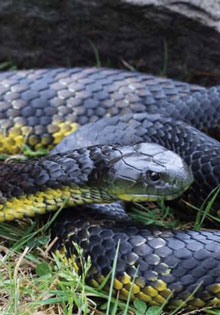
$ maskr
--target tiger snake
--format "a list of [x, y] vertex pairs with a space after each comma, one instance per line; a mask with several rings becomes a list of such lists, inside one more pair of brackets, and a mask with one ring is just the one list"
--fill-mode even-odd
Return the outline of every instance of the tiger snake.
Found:
[[[114, 294], [119, 293], [121, 298], [126, 299], [130, 293], [132, 299], [141, 299], [152, 305], [161, 305], [171, 296], [168, 307], [176, 307], [186, 301], [185, 307], [192, 309], [205, 306], [220, 305], [220, 231], [170, 231], [151, 226], [147, 227], [130, 221], [119, 204], [80, 206], [82, 204], [113, 201], [119, 199], [131, 201], [155, 200], [159, 197], [171, 199], [183, 193], [192, 181], [191, 170], [195, 181], [185, 195], [198, 205], [219, 184], [220, 172], [220, 143], [199, 130], [205, 131], [219, 139], [219, 125], [220, 87], [205, 88], [176, 81], [128, 71], [97, 68], [67, 68], [4, 72], [0, 74], [0, 153], [17, 154], [25, 142], [33, 149], [46, 148], [51, 149], [58, 144], [47, 157], [19, 163], [1, 163], [0, 168], [0, 221], [13, 220], [57, 209], [67, 200], [67, 206], [77, 206], [72, 210], [64, 211], [60, 221], [56, 222], [52, 236], [59, 236], [59, 241], [55, 244], [54, 251], [72, 261], [76, 269], [80, 271], [73, 242], [77, 243], [83, 250], [86, 257], [91, 256], [92, 265], [86, 280], [96, 288], [111, 270], [117, 246], [120, 240], [116, 272], [114, 283]], [[175, 152], [190, 166], [189, 170]], [[178, 189], [169, 193], [175, 183]], [[146, 193], [150, 183], [150, 196]], [[217, 206], [213, 211], [220, 215]], [[155, 162], [154, 155], [160, 156]], [[155, 183], [158, 189], [155, 195]], [[175, 173], [178, 166], [179, 174]]]

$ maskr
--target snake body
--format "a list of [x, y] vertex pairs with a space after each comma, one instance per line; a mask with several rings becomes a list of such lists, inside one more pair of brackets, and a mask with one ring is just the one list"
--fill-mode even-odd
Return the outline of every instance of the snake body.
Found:
[[[34, 70], [5, 72], [0, 74], [1, 109], [0, 113], [1, 131], [1, 152], [19, 152], [21, 144], [25, 141], [30, 147], [38, 148], [43, 146], [51, 148], [56, 144], [60, 142], [63, 137], [76, 130], [80, 126], [107, 116], [114, 116], [129, 113], [158, 112], [166, 114], [175, 119], [179, 119], [191, 123], [199, 129], [212, 129], [218, 127], [219, 121], [219, 88], [205, 88], [168, 79], [159, 78], [134, 72], [117, 70], [90, 68], [86, 69], [81, 68], [61, 69]], [[5, 134], [7, 134], [7, 140], [3, 139]]]
[[[67, 69], [35, 70], [8, 72], [0, 74], [0, 112], [1, 152], [18, 153], [23, 142], [34, 148], [46, 147], [50, 149], [67, 135], [74, 131], [81, 125], [90, 124], [76, 134], [74, 148], [81, 146], [80, 142], [86, 143], [85, 134], [89, 145], [98, 143], [105, 144], [114, 142], [124, 144], [146, 141], [157, 142], [181, 155], [192, 168], [195, 181], [190, 197], [203, 198], [219, 183], [220, 171], [220, 146], [217, 141], [185, 123], [189, 123], [218, 137], [220, 97], [220, 87], [206, 88], [129, 71], [89, 68]], [[77, 242], [92, 259], [93, 267], [89, 276], [90, 283], [97, 286], [110, 271], [119, 238], [120, 244], [118, 262], [114, 285], [115, 291], [120, 291], [120, 295], [126, 299], [131, 289], [131, 297], [142, 299], [152, 304], [161, 305], [171, 293], [170, 307], [177, 305], [187, 298], [186, 305], [193, 308], [208, 305], [220, 305], [220, 232], [167, 231], [135, 225], [124, 217], [115, 219], [103, 216], [99, 213], [97, 218], [87, 207], [81, 217], [78, 212], [64, 214], [63, 220], [56, 224], [54, 235], [59, 232], [60, 241], [55, 246], [61, 256], [65, 254], [69, 258], [75, 255], [72, 241]], [[54, 153], [61, 154], [62, 148], [70, 147], [67, 139]], [[124, 229], [122, 222], [126, 222], [127, 230]], [[100, 120], [97, 124], [92, 122]]]
[[[70, 147], [79, 148], [83, 145], [88, 146], [107, 143], [106, 144], [120, 143], [125, 145], [143, 142], [150, 142], [157, 143], [175, 152], [182, 157], [191, 168], [195, 179], [195, 181], [190, 190], [186, 192], [188, 196], [187, 198], [199, 205], [200, 205], [207, 196], [218, 184], [220, 180], [220, 143], [212, 138], [193, 127], [181, 121], [177, 121], [170, 117], [161, 116], [160, 114], [152, 114], [142, 113], [140, 114], [131, 114], [101, 119], [97, 122], [88, 124], [82, 127], [74, 133], [68, 136], [55, 147], [52, 151], [53, 153], [60, 152], [64, 152]], [[215, 201], [219, 202], [219, 198]]]
[[[122, 146], [110, 145], [98, 146], [70, 151], [66, 153], [58, 153], [45, 158], [35, 159], [23, 162], [4, 163], [0, 163], [0, 221], [20, 219], [24, 216], [33, 216], [36, 214], [59, 209], [65, 203], [66, 206], [100, 202], [111, 202], [118, 199], [136, 201], [158, 200], [159, 198], [167, 200], [176, 198], [183, 193], [186, 188], [190, 185], [193, 179], [190, 171], [185, 163], [174, 153], [158, 145], [154, 145], [147, 143], [143, 143], [132, 146]], [[151, 178], [152, 173], [154, 175], [160, 174], [156, 184]]]
[[220, 306], [220, 231], [168, 231], [161, 228], [141, 225], [130, 221], [126, 217], [108, 216], [104, 215], [87, 207], [83, 209], [83, 213], [77, 208], [75, 213], [70, 209], [66, 209], [54, 227], [52, 237], [59, 237], [59, 241], [54, 248], [59, 256], [75, 267], [79, 273], [82, 269], [82, 263], [73, 244], [77, 243], [83, 250], [85, 257], [91, 256], [92, 267], [87, 276], [88, 283], [97, 288], [102, 284], [105, 278], [111, 272], [117, 246], [119, 242], [119, 250], [117, 258], [117, 266], [114, 284], [114, 296], [119, 292], [121, 298], [126, 300], [130, 294], [130, 299], [140, 299], [152, 305], [163, 305], [169, 297], [167, 308], [175, 308], [179, 306], [190, 309], [195, 309], [207, 306]]

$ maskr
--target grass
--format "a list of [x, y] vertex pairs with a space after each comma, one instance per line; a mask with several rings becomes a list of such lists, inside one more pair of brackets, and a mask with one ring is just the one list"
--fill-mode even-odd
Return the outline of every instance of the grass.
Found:
[[[81, 276], [77, 274], [74, 268], [63, 263], [62, 259], [54, 255], [53, 257], [48, 253], [51, 247], [50, 240], [50, 228], [62, 208], [45, 223], [40, 216], [34, 219], [26, 219], [16, 222], [0, 224], [0, 236], [1, 240], [0, 253], [0, 314], [4, 315], [19, 314], [17, 315], [42, 314], [101, 314], [112, 315], [117, 314], [128, 315], [160, 315], [164, 313], [164, 307], [169, 301], [170, 296], [162, 306], [148, 306], [145, 302], [137, 300], [133, 302], [130, 301], [131, 291], [127, 301], [122, 301], [112, 296], [113, 284], [117, 260], [118, 251], [120, 247], [120, 242], [118, 245], [111, 275], [109, 275], [111, 282], [109, 293], [104, 292], [103, 289], [105, 282], [96, 289], [91, 287], [86, 284], [86, 275], [91, 265], [90, 261], [83, 262], [83, 272]], [[147, 225], [152, 224], [171, 229], [176, 228], [182, 229], [193, 228], [197, 230], [202, 228], [206, 218], [219, 225], [220, 219], [217, 218], [210, 214], [210, 210], [220, 190], [218, 186], [207, 198], [200, 209], [193, 207], [196, 212], [195, 221], [187, 222], [176, 218], [173, 209], [162, 202], [158, 205], [151, 203], [147, 204], [147, 207], [141, 204], [134, 204], [130, 209], [129, 215], [133, 220], [143, 222]], [[16, 156], [12, 158], [24, 160], [25, 156], [32, 157], [41, 156], [47, 152], [33, 152], [26, 146], [23, 151], [24, 155]], [[202, 312], [212, 314], [220, 314], [220, 310], [207, 308], [204, 308]], [[183, 304], [166, 314], [173, 315], [180, 312], [181, 308], [185, 308]], [[79, 257], [83, 257], [79, 248]], [[184, 311], [180, 314], [190, 314]]]
[[[49, 233], [46, 232], [54, 217], [46, 225], [38, 226], [39, 224], [29, 219], [15, 224], [2, 224], [0, 227], [0, 234], [3, 239], [0, 252], [5, 254], [0, 264], [0, 314], [20, 314], [24, 315], [29, 314], [89, 314], [96, 311], [98, 307], [101, 313], [106, 314], [115, 314], [126, 309], [135, 312], [135, 306], [131, 307], [107, 294], [100, 289], [95, 289], [86, 285], [85, 280], [85, 275], [90, 265], [89, 261], [85, 262], [84, 267], [84, 274], [80, 277], [74, 270], [66, 265], [56, 256], [52, 257], [48, 254], [49, 246]], [[114, 267], [118, 258], [116, 257]], [[114, 278], [114, 269], [112, 275]], [[127, 311], [122, 314], [128, 314]]]
[[[43, 223], [40, 216], [36, 220], [26, 219], [18, 222], [8, 223], [4, 223], [0, 225], [0, 235], [1, 239], [0, 254], [2, 257], [0, 264], [0, 315], [17, 314], [21, 315], [38, 314], [112, 314], [158, 315], [163, 314], [163, 307], [148, 306], [143, 301], [127, 302], [121, 301], [116, 298], [112, 297], [112, 290], [113, 281], [111, 281], [111, 287], [108, 295], [103, 290], [103, 285], [96, 289], [87, 285], [85, 279], [86, 274], [91, 264], [89, 260], [84, 262], [83, 275], [79, 276], [71, 266], [67, 266], [59, 257], [49, 255], [50, 243], [50, 234], [49, 229], [58, 214], [56, 212], [47, 223]], [[174, 218], [174, 211], [170, 208], [162, 204], [158, 207], [150, 203], [147, 210], [143, 205], [135, 204], [130, 215], [136, 220], [169, 228], [182, 228], [186, 226], [186, 222], [181, 222]], [[219, 310], [204, 308], [204, 312], [211, 314], [220, 314]], [[113, 280], [117, 259], [117, 252], [111, 276]], [[209, 216], [205, 207], [200, 214], [200, 217], [204, 215]], [[180, 307], [167, 314], [173, 315], [179, 312]], [[210, 199], [213, 203], [215, 195]], [[119, 251], [120, 244], [117, 245]], [[79, 256], [83, 253], [79, 251]], [[193, 225], [192, 221], [189, 225]]]
[[94, 54], [96, 63], [95, 64], [96, 67], [100, 67], [102, 66], [100, 58], [99, 52], [96, 46], [93, 41], [90, 40], [89, 43], [90, 44]]
[[0, 71], [12, 71], [17, 69], [16, 64], [15, 66], [14, 62], [10, 59], [6, 60], [5, 62], [1, 62], [0, 65]]
[[[34, 314], [41, 315], [46, 314], [50, 315], [57, 314], [86, 314], [159, 315], [164, 314], [165, 304], [169, 302], [169, 297], [163, 306], [149, 306], [144, 302], [138, 300], [131, 302], [129, 297], [126, 302], [112, 296], [113, 281], [112, 280], [109, 294], [103, 291], [104, 283], [96, 289], [87, 285], [85, 280], [87, 272], [91, 265], [91, 261], [85, 261], [83, 268], [84, 272], [80, 277], [71, 266], [67, 266], [58, 256], [50, 256], [49, 251], [51, 246], [50, 241], [50, 227], [59, 213], [55, 213], [45, 224], [40, 217], [33, 219], [26, 219], [16, 222], [0, 224], [0, 315], [25, 315]], [[220, 220], [209, 213], [215, 198], [219, 192], [220, 188], [218, 188], [210, 195], [200, 209], [192, 207], [197, 214], [194, 221], [185, 221], [176, 218], [174, 210], [163, 203], [158, 206], [153, 203], [144, 206], [136, 203], [131, 209], [130, 217], [147, 225], [154, 224], [163, 227], [184, 229], [188, 228], [201, 229], [206, 219], [219, 226]], [[161, 75], [166, 76], [168, 67], [168, 48], [167, 43], [164, 39], [164, 62]], [[17, 69], [11, 60], [0, 64], [0, 70], [12, 70]], [[94, 43], [90, 42], [96, 61], [96, 66], [100, 67], [101, 63], [99, 53]], [[220, 309], [203, 308], [202, 312], [208, 314], [220, 314]], [[119, 242], [115, 258], [112, 272], [108, 277], [114, 278], [117, 256], [120, 246]], [[25, 147], [24, 152], [27, 157], [35, 157], [36, 153]], [[201, 310], [189, 312], [183, 310], [181, 314], [201, 314]], [[179, 314], [182, 305], [168, 314], [170, 315]], [[12, 157], [19, 160], [24, 159], [23, 155]], [[37, 156], [46, 155], [44, 151], [38, 152]], [[0, 156], [0, 159], [11, 158], [7, 156]], [[131, 68], [129, 64], [125, 64], [126, 68]], [[83, 253], [79, 250], [79, 256]]]
[[[80, 278], [73, 268], [67, 266], [56, 256], [52, 257], [48, 254], [49, 240], [49, 233], [45, 233], [47, 230], [44, 225], [37, 229], [38, 225], [30, 219], [16, 224], [2, 224], [0, 227], [0, 234], [3, 239], [0, 252], [4, 254], [0, 264], [0, 314], [59, 314], [88, 314], [92, 313], [107, 314], [132, 314], [141, 314], [141, 310], [147, 307], [143, 302], [137, 303], [132, 306], [112, 297], [111, 290], [109, 295], [100, 289], [95, 289], [86, 285], [85, 280], [85, 274], [91, 264], [88, 260], [84, 266], [85, 273]], [[114, 272], [117, 260], [116, 255], [112, 275], [112, 279], [114, 276]]]
[[166, 77], [168, 72], [168, 44], [166, 39], [165, 37], [163, 41], [164, 49], [164, 54], [163, 67], [161, 72], [160, 75]]

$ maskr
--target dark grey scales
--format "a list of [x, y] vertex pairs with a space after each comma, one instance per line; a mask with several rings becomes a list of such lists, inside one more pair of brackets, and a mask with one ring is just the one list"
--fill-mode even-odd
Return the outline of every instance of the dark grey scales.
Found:
[[160, 78], [135, 72], [97, 68], [77, 68], [69, 69], [61, 68], [59, 69], [33, 70], [9, 72], [0, 73], [1, 114], [1, 122], [7, 127], [13, 124], [13, 120], [25, 122], [25, 125], [33, 126], [36, 134], [48, 133], [47, 127], [53, 119], [57, 119], [61, 121], [75, 121], [82, 125], [88, 122], [96, 120], [105, 116], [114, 116], [119, 114], [143, 112], [158, 112], [162, 114], [167, 114], [171, 117], [189, 122], [200, 129], [209, 128], [213, 128], [218, 125], [218, 121], [219, 87], [205, 88], [164, 78]]
[[[216, 140], [201, 132], [195, 128], [181, 121], [174, 120], [173, 118], [167, 117], [157, 114], [139, 113], [141, 114], [131, 114], [101, 119], [97, 122], [87, 124], [65, 138], [52, 150], [52, 153], [63, 152], [71, 148], [79, 148], [83, 146], [88, 146], [107, 143], [106, 144], [120, 143], [125, 145], [143, 142], [150, 142], [157, 143], [175, 152], [182, 157], [191, 168], [195, 179], [195, 181], [190, 190], [186, 193], [189, 199], [198, 205], [200, 205], [210, 192], [217, 187], [220, 182], [220, 143]], [[219, 202], [219, 198], [216, 200]]]
[[[81, 148], [58, 153], [40, 158], [31, 159], [27, 161], [19, 162], [6, 162], [0, 163], [0, 196], [8, 200], [12, 199], [11, 207], [15, 206], [16, 202], [13, 198], [28, 197], [28, 195], [44, 191], [50, 188], [54, 190], [66, 187], [76, 193], [82, 191], [82, 201], [84, 193], [87, 197], [85, 203], [90, 203], [95, 201], [92, 197], [92, 191], [97, 192], [100, 196], [100, 201], [104, 202], [105, 200], [112, 201], [119, 199], [124, 200], [123, 195], [130, 197], [130, 200], [141, 201], [140, 196], [145, 200], [164, 198], [173, 199], [183, 193], [193, 181], [192, 173], [184, 161], [176, 154], [159, 145], [148, 143], [141, 143], [130, 146], [112, 145], [100, 145]], [[156, 184], [151, 178], [151, 174], [156, 172], [161, 175]], [[0, 215], [3, 209], [0, 208]]]
[[[54, 250], [64, 245], [67, 250], [67, 256], [77, 255], [73, 242], [78, 244], [84, 251], [85, 259], [90, 255], [93, 267], [89, 273], [89, 279], [98, 279], [103, 274], [106, 276], [111, 271], [117, 246], [120, 239], [120, 248], [118, 256], [116, 278], [122, 281], [125, 272], [136, 279], [134, 283], [142, 289], [147, 285], [159, 291], [156, 294], [163, 294], [163, 290], [158, 290], [158, 280], [162, 281], [167, 284], [167, 288], [174, 291], [173, 296], [169, 301], [168, 307], [175, 305], [175, 301], [187, 299], [190, 293], [195, 292], [193, 299], [184, 305], [196, 306], [194, 299], [198, 299], [202, 301], [200, 306], [208, 305], [209, 302], [215, 298], [220, 286], [214, 284], [220, 284], [220, 272], [219, 268], [220, 260], [220, 231], [170, 231], [151, 226], [145, 226], [133, 222], [107, 216], [96, 212], [98, 211], [85, 206], [83, 210], [75, 209], [79, 211], [74, 212], [69, 209], [65, 209], [61, 215], [60, 220], [56, 222], [53, 231], [52, 238], [59, 237], [59, 242], [55, 245]], [[78, 263], [80, 267], [80, 259]]]
[[[128, 71], [90, 68], [86, 69], [75, 68], [73, 69], [55, 69], [8, 72], [0, 74], [0, 127], [7, 132], [17, 122], [33, 127], [32, 135], [37, 134], [40, 142], [41, 135], [48, 136], [53, 144], [53, 134], [48, 127], [52, 122], [76, 122], [80, 125], [91, 124], [83, 127], [72, 136], [73, 143], [70, 149], [97, 143], [111, 144], [112, 143], [127, 144], [145, 141], [157, 142], [180, 154], [191, 167], [195, 178], [195, 183], [190, 193], [190, 198], [200, 200], [204, 199], [211, 190], [219, 184], [220, 174], [220, 143], [199, 131], [195, 127], [219, 137], [220, 113], [220, 87], [205, 88], [176, 81]], [[69, 256], [74, 250], [72, 241], [77, 242], [84, 250], [86, 256], [90, 255], [97, 272], [91, 269], [90, 279], [99, 279], [98, 273], [107, 274], [111, 269], [119, 237], [121, 241], [116, 278], [122, 283], [122, 276], [124, 271], [132, 277], [139, 265], [138, 275], [140, 292], [148, 285], [155, 290], [148, 290], [149, 303], [161, 304], [167, 293], [158, 286], [158, 278], [170, 290], [176, 289], [169, 303], [172, 307], [178, 299], [183, 300], [199, 285], [198, 289], [187, 305], [194, 308], [210, 305], [220, 305], [220, 231], [164, 231], [158, 228], [144, 227], [128, 221], [120, 211], [120, 205], [117, 205], [120, 216], [104, 216], [98, 206], [94, 206], [97, 219], [91, 208], [86, 207], [76, 212], [66, 211], [55, 225], [53, 236], [60, 235], [60, 241], [54, 246], [59, 249], [65, 244]], [[62, 148], [68, 149], [69, 145], [68, 139], [56, 149], [61, 152]], [[92, 123], [99, 120], [97, 124]]]
[[[107, 164], [114, 157], [120, 158], [122, 155], [118, 146], [97, 146], [93, 148], [84, 148], [66, 153], [59, 153], [39, 159], [32, 159], [27, 161], [16, 163], [0, 163], [0, 191], [4, 198], [8, 199], [21, 196], [25, 194], [33, 194], [39, 191], [44, 191], [49, 188], [59, 188], [63, 186], [69, 186], [73, 185], [78, 186], [83, 186], [93, 181], [94, 185], [100, 179], [100, 187], [103, 177], [101, 174], [102, 171], [108, 171]], [[103, 187], [104, 189], [104, 182], [102, 182]]]

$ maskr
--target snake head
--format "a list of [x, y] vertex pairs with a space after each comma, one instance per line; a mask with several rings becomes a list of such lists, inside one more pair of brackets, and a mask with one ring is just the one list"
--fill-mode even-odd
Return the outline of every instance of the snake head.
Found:
[[193, 181], [193, 176], [191, 171], [184, 161], [175, 153], [172, 152], [159, 145], [150, 143], [141, 143], [133, 146], [116, 146], [108, 155], [108, 168], [103, 171], [102, 176], [104, 176], [103, 188], [111, 195], [115, 196], [118, 199], [129, 201], [145, 201], [168, 200], [174, 199], [181, 195], [190, 185]]

